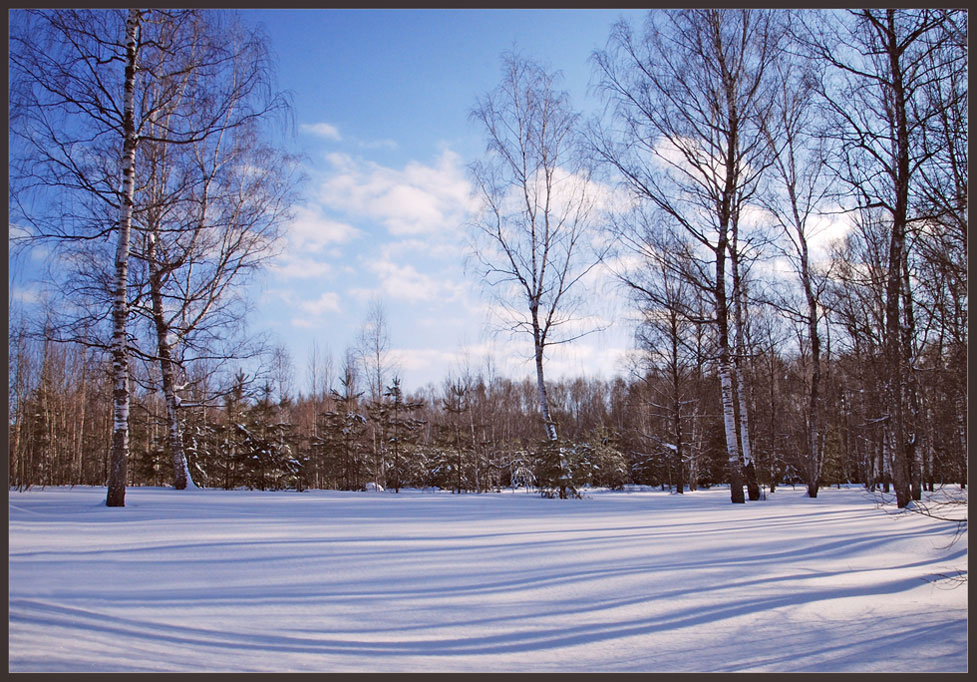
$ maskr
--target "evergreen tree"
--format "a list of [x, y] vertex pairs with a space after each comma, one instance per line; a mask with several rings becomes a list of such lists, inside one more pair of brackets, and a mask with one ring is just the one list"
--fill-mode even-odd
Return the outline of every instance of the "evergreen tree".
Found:
[[315, 445], [322, 451], [322, 459], [325, 470], [331, 471], [337, 487], [344, 490], [356, 490], [361, 488], [361, 482], [366, 463], [365, 457], [366, 445], [364, 438], [367, 428], [367, 419], [359, 411], [359, 399], [363, 393], [355, 391], [355, 372], [352, 364], [348, 361], [340, 379], [341, 391], [332, 390], [331, 394], [336, 409], [321, 414], [320, 436]]
[[386, 412], [386, 423], [383, 430], [387, 435], [391, 464], [388, 474], [388, 487], [392, 484], [393, 489], [398, 492], [404, 480], [409, 480], [410, 468], [409, 464], [412, 448], [419, 435], [419, 430], [425, 422], [411, 415], [423, 407], [423, 402], [406, 400], [403, 395], [399, 377], [394, 377], [392, 385], [387, 388], [384, 395], [387, 399], [389, 408]]

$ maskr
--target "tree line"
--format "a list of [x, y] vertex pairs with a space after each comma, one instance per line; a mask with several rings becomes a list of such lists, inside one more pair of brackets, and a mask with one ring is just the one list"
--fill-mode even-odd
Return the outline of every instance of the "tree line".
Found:
[[[559, 430], [565, 465], [556, 467], [551, 443], [541, 431], [535, 380], [501, 377], [490, 368], [464, 367], [441, 383], [408, 394], [400, 388], [393, 359], [381, 355], [381, 391], [370, 388], [368, 359], [360, 349], [349, 349], [335, 372], [329, 353], [310, 352], [308, 367], [318, 367], [305, 390], [294, 391], [294, 363], [286, 356], [283, 371], [256, 382], [239, 370], [226, 390], [213, 383], [215, 375], [204, 370], [190, 381], [180, 406], [182, 442], [192, 485], [229, 489], [243, 488], [267, 490], [436, 488], [456, 492], [486, 492], [509, 488], [534, 489], [550, 496], [574, 496], [586, 486], [646, 485], [679, 492], [729, 483], [719, 377], [707, 360], [708, 346], [702, 343], [700, 359], [683, 352], [677, 365], [659, 352], [636, 355], [631, 373], [611, 379], [589, 378], [562, 379], [549, 385], [552, 424]], [[105, 485], [111, 453], [111, 387], [108, 368], [80, 344], [56, 344], [14, 332], [11, 338], [18, 400], [10, 434], [10, 483], [20, 487], [52, 485]], [[811, 470], [805, 446], [809, 357], [781, 352], [797, 331], [769, 312], [751, 326], [750, 355], [743, 367], [745, 382], [752, 387], [746, 397], [759, 486], [770, 492], [783, 485], [806, 485]], [[826, 364], [819, 486], [859, 483], [889, 493], [893, 479], [885, 461], [884, 397], [877, 389], [877, 376], [885, 369], [878, 356], [829, 350]], [[926, 488], [967, 481], [966, 430], [955, 403], [964, 387], [953, 372], [930, 372], [923, 386], [927, 413], [926, 437], [919, 448], [921, 485]], [[172, 457], [165, 403], [156, 377], [144, 376], [134, 394], [127, 485], [173, 485]], [[651, 342], [658, 330], [648, 328], [644, 340]], [[145, 362], [142, 371], [159, 372]]]
[[[471, 119], [485, 133], [486, 153], [470, 170], [481, 208], [472, 219], [474, 253], [487, 289], [497, 296], [507, 329], [532, 341], [534, 379], [518, 381], [470, 366], [409, 396], [396, 377], [382, 305], [370, 308], [357, 346], [347, 350], [334, 377], [329, 355], [309, 357], [310, 385], [297, 392], [287, 351], [261, 349], [234, 324], [243, 319], [240, 283], [269, 256], [294, 194], [294, 161], [270, 144], [267, 127], [288, 104], [273, 90], [261, 36], [207, 11], [29, 12], [30, 34], [11, 33], [12, 218], [31, 243], [55, 244], [71, 275], [59, 280], [71, 310], [10, 322], [10, 478], [12, 485], [109, 484], [108, 504], [121, 504], [125, 484], [274, 489], [434, 487], [462, 492], [528, 486], [554, 497], [573, 497], [584, 487], [641, 484], [683, 490], [728, 483], [733, 503], [758, 499], [779, 485], [801, 483], [814, 498], [823, 485], [857, 482], [894, 491], [900, 508], [940, 483], [966, 483], [967, 221], [967, 95], [966, 12], [942, 10], [652, 10], [641, 28], [619, 22], [591, 61], [605, 113], [588, 120], [574, 110], [555, 73], [518, 54], [505, 54], [500, 86], [475, 102]], [[628, 370], [616, 379], [546, 379], [547, 350], [602, 328], [587, 311], [596, 298], [587, 285], [604, 268], [628, 291], [637, 328]], [[820, 232], [840, 224], [844, 237], [830, 244]]]

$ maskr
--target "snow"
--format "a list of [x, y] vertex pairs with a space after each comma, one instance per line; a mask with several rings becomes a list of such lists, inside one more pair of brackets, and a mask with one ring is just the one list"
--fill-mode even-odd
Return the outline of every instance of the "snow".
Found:
[[373, 494], [328, 491], [274, 492], [129, 488], [124, 508], [106, 508], [104, 487], [9, 491], [9, 671], [359, 671], [392, 672], [843, 671], [966, 671], [967, 651], [967, 586], [954, 578], [967, 575], [967, 535], [954, 524], [886, 506], [861, 488], [823, 489], [816, 500], [784, 487], [762, 501], [733, 506], [723, 487], [679, 495], [637, 487], [628, 492], [586, 491], [582, 500], [549, 500], [523, 491], [476, 495], [425, 491]]

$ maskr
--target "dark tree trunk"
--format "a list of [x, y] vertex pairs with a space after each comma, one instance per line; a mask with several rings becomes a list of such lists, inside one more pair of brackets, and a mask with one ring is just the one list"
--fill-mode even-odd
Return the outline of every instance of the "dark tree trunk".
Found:
[[910, 161], [907, 109], [900, 56], [901, 51], [895, 26], [895, 10], [887, 10], [887, 49], [889, 59], [894, 120], [895, 150], [894, 186], [895, 198], [889, 247], [886, 292], [886, 354], [889, 365], [889, 400], [892, 411], [891, 415], [893, 438], [893, 481], [899, 509], [905, 507], [911, 500], [909, 480], [910, 466], [906, 435], [904, 403], [905, 399], [904, 383], [906, 376], [905, 358], [903, 353], [901, 307], [903, 263], [906, 253], [905, 239], [908, 213]]

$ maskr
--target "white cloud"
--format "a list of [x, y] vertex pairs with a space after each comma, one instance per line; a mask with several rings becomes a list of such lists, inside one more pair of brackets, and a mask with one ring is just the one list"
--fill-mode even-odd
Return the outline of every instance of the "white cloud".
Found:
[[624, 348], [610, 348], [596, 342], [590, 343], [578, 342], [576, 343], [554, 346], [548, 351], [549, 355], [544, 369], [548, 380], [556, 380], [562, 377], [601, 376], [608, 379], [619, 373], [626, 364], [627, 352]]
[[266, 288], [261, 291], [260, 299], [264, 304], [274, 300], [280, 300], [290, 305], [294, 303], [294, 291], [290, 289]]
[[322, 329], [324, 325], [324, 321], [322, 318], [302, 317], [294, 317], [289, 321], [293, 327], [297, 329], [313, 329], [317, 330]]
[[484, 371], [489, 363], [497, 371], [505, 375], [521, 378], [530, 367], [529, 363], [515, 363], [522, 366], [518, 368], [512, 367], [509, 354], [504, 352], [500, 354], [498, 348], [488, 342], [478, 344], [463, 344], [453, 349], [447, 348], [397, 348], [393, 351], [398, 360], [398, 366], [406, 378], [416, 379], [409, 384], [416, 387], [419, 383], [417, 377], [436, 377], [436, 381], [440, 381], [448, 377], [461, 375], [467, 370]]
[[317, 198], [322, 204], [330, 209], [375, 220], [382, 224], [391, 235], [400, 236], [441, 233], [457, 228], [464, 222], [471, 207], [471, 188], [466, 178], [458, 155], [446, 149], [433, 167], [412, 160], [402, 169], [395, 169], [336, 153], [326, 156], [333, 169], [319, 188]]
[[332, 265], [309, 258], [295, 257], [289, 257], [270, 266], [270, 270], [280, 277], [290, 279], [313, 279], [326, 277], [332, 274], [334, 269]]
[[322, 292], [318, 298], [302, 300], [300, 298], [301, 292], [295, 289], [275, 288], [262, 291], [261, 299], [264, 304], [279, 310], [293, 311], [300, 314], [293, 316], [290, 320], [291, 325], [298, 328], [315, 328], [322, 325], [324, 316], [328, 314], [341, 312], [340, 297], [337, 292]]
[[368, 261], [366, 268], [377, 276], [379, 285], [375, 288], [351, 288], [348, 293], [358, 299], [363, 300], [378, 296], [382, 298], [413, 303], [438, 301], [445, 302], [458, 301], [463, 297], [465, 289], [464, 283], [450, 280], [442, 276], [434, 277], [418, 270], [413, 264], [399, 264], [384, 258]]
[[[529, 340], [519, 340], [500, 345], [486, 343], [462, 346], [455, 349], [417, 348], [395, 348], [398, 364], [410, 386], [417, 386], [416, 377], [433, 376], [443, 379], [451, 375], [459, 375], [467, 368], [477, 371], [484, 371], [487, 364], [491, 364], [495, 372], [514, 380], [530, 378], [535, 380], [535, 372], [532, 360], [532, 346]], [[611, 348], [598, 342], [553, 346], [547, 349], [544, 370], [547, 381], [557, 381], [563, 378], [584, 376], [610, 378], [620, 373], [626, 368], [628, 352], [625, 348]]]
[[418, 255], [446, 260], [456, 264], [461, 263], [468, 252], [467, 247], [461, 243], [455, 243], [445, 240], [436, 240], [412, 238], [408, 238], [389, 242], [380, 246], [380, 254], [382, 258], [391, 259], [407, 255], [414, 257]]
[[25, 238], [29, 237], [31, 233], [30, 230], [23, 226], [13, 223], [8, 223], [8, 241], [12, 243]]
[[326, 277], [333, 273], [335, 267], [326, 260], [339, 260], [343, 254], [335, 248], [326, 248], [339, 244], [344, 244], [362, 235], [361, 231], [350, 225], [325, 217], [320, 208], [313, 206], [300, 206], [295, 209], [295, 216], [287, 228], [284, 251], [269, 268], [279, 277], [291, 279], [305, 279]]
[[818, 262], [830, 259], [831, 247], [842, 241], [854, 227], [851, 217], [840, 213], [836, 215], [830, 215], [819, 217], [811, 228], [808, 240], [811, 251], [812, 261]]
[[422, 372], [449, 366], [457, 360], [458, 352], [447, 350], [410, 348], [412, 349], [397, 348], [395, 350], [401, 369], [405, 371], [416, 372]]
[[324, 138], [337, 141], [341, 141], [342, 137], [337, 127], [329, 123], [321, 122], [313, 124], [300, 124], [300, 131]]
[[316, 299], [303, 301], [298, 304], [300, 308], [310, 315], [319, 317], [329, 312], [340, 312], [339, 295], [334, 292], [324, 292]]
[[345, 243], [362, 234], [360, 230], [348, 224], [324, 217], [320, 208], [307, 206], [300, 206], [295, 209], [295, 216], [288, 228], [288, 239], [293, 247], [303, 252], [322, 250], [324, 246], [341, 243]]

